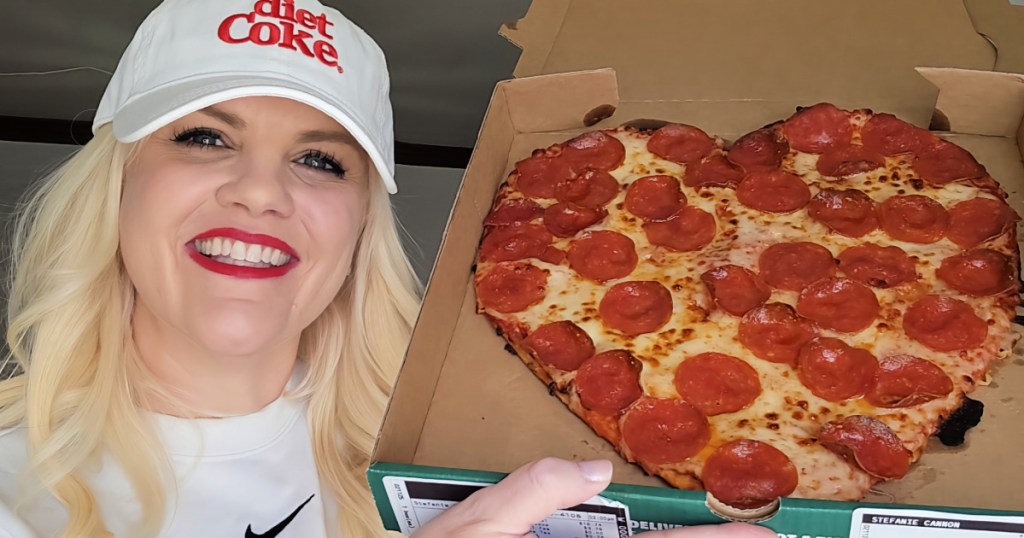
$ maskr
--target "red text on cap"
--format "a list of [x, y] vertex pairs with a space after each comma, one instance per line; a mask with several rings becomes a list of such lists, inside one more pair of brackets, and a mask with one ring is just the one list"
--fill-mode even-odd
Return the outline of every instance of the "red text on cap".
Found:
[[[231, 15], [223, 20], [218, 29], [218, 37], [223, 41], [230, 44], [251, 43], [264, 46], [274, 45], [297, 51], [330, 67], [335, 67], [340, 72], [344, 72], [338, 61], [338, 51], [328, 40], [334, 37], [328, 33], [328, 28], [333, 25], [324, 14], [316, 15], [305, 9], [295, 9], [294, 0], [258, 0], [255, 4], [252, 12]], [[316, 37], [307, 30], [315, 30], [321, 37]]]

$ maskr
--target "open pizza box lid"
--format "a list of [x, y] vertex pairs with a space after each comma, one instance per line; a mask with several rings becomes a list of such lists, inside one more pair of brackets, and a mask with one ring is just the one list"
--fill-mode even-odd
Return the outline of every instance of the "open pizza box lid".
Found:
[[[924, 127], [932, 123], [973, 153], [1010, 194], [1010, 203], [1024, 216], [1021, 118], [1024, 114], [1024, 77], [992, 71], [1001, 65], [1024, 71], [1024, 33], [1002, 21], [1024, 16], [1024, 9], [999, 0], [784, 0], [650, 0], [640, 3], [611, 0], [535, 0], [523, 19], [505, 25], [499, 33], [523, 50], [514, 79], [497, 84], [450, 220], [368, 475], [383, 520], [389, 529], [414, 529], [422, 515], [399, 481], [409, 479], [492, 482], [524, 463], [546, 456], [580, 459], [607, 458], [615, 464], [614, 482], [606, 496], [629, 506], [632, 531], [672, 525], [722, 521], [706, 509], [704, 492], [674, 490], [626, 461], [555, 398], [521, 361], [504, 350], [504, 341], [477, 312], [471, 278], [483, 222], [499, 185], [515, 164], [533, 149], [566, 139], [579, 132], [647, 119], [686, 122], [728, 139], [789, 116], [796, 107], [827, 100], [841, 107], [891, 112]], [[1024, 501], [1018, 486], [1024, 479], [1024, 459], [1017, 456], [1024, 434], [1020, 425], [1024, 384], [1024, 356], [1019, 349], [995, 372], [994, 381], [972, 394], [986, 404], [985, 416], [962, 447], [948, 448], [932, 439], [924, 456], [904, 479], [881, 485], [863, 504], [784, 498], [780, 512], [765, 524], [785, 535], [848, 536], [853, 509], [868, 506], [933, 506], [1016, 511], [1024, 525]], [[1003, 41], [1011, 43], [1012, 53], [1001, 54]]]
[[996, 56], [994, 48], [974, 30], [962, 0], [847, 1], [843, 0], [788, 0], [783, 2], [695, 0], [653, 0], [640, 6], [614, 0], [542, 0], [533, 3], [525, 18], [501, 29], [502, 35], [524, 50], [514, 72], [516, 78], [610, 67], [618, 76], [621, 106], [659, 113], [658, 119], [685, 121], [722, 136], [747, 133], [755, 127], [786, 118], [798, 107], [827, 100], [844, 109], [870, 107], [898, 114], [912, 123], [927, 126], [937, 90], [913, 71], [919, 65], [991, 70]]

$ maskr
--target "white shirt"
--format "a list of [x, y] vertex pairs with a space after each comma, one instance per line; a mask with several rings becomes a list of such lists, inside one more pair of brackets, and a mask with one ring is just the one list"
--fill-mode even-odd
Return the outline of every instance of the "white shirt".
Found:
[[[169, 492], [165, 523], [159, 536], [163, 538], [324, 538], [336, 528], [336, 515], [330, 502], [325, 512], [324, 494], [320, 487], [307, 423], [305, 402], [282, 397], [253, 414], [231, 418], [187, 420], [163, 415], [153, 415], [176, 478], [176, 489]], [[66, 511], [57, 500], [45, 492], [14, 513], [16, 503], [26, 496], [18, 475], [27, 463], [27, 442], [25, 430], [17, 428], [0, 432], [0, 538], [49, 538], [57, 536], [67, 521]], [[127, 537], [140, 512], [127, 479], [112, 458], [107, 457], [98, 469], [84, 476], [96, 496], [105, 525], [117, 537]]]

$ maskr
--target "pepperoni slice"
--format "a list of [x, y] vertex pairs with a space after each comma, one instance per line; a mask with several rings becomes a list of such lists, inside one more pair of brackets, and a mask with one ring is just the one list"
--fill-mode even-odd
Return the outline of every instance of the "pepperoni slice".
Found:
[[523, 311], [528, 307], [541, 302], [547, 294], [547, 280], [549, 272], [528, 263], [518, 262], [504, 262], [496, 265], [486, 274], [479, 279], [476, 286], [478, 298], [483, 307], [502, 313], [510, 313]]
[[738, 411], [747, 407], [762, 393], [758, 374], [751, 366], [742, 360], [732, 356], [713, 352], [707, 352], [688, 358], [677, 367], [674, 378], [674, 384], [681, 398], [695, 407], [705, 415], [710, 416]]
[[818, 436], [818, 441], [826, 448], [853, 462], [870, 475], [884, 479], [900, 478], [906, 474], [911, 463], [912, 453], [906, 449], [897, 435], [887, 426], [877, 419], [860, 415], [850, 415], [838, 421], [832, 421], [823, 425]]
[[554, 197], [561, 202], [571, 202], [588, 208], [601, 208], [617, 196], [620, 186], [617, 180], [606, 171], [589, 169], [580, 174], [560, 181], [554, 187]]
[[878, 367], [877, 359], [867, 350], [850, 346], [841, 340], [834, 338], [819, 337], [808, 343], [800, 352], [797, 365], [798, 375], [802, 383], [816, 396], [829, 401], [838, 402], [862, 395], [873, 385]]
[[541, 325], [523, 341], [524, 345], [532, 351], [538, 360], [548, 365], [561, 370], [568, 371], [576, 370], [587, 359], [594, 355], [595, 348], [592, 340], [586, 332], [574, 323], [570, 321], [559, 321]]
[[836, 262], [829, 250], [819, 244], [808, 242], [792, 242], [773, 244], [761, 253], [758, 261], [760, 274], [768, 284], [778, 288], [795, 291], [801, 291], [810, 284], [820, 279], [832, 276], [836, 273]]
[[627, 350], [612, 350], [595, 355], [586, 360], [579, 368], [574, 382], [580, 397], [581, 404], [587, 409], [610, 414], [616, 414], [644, 395], [639, 380], [641, 365]]
[[884, 166], [885, 162], [884, 158], [881, 154], [861, 146], [852, 145], [834, 147], [826, 151], [819, 157], [816, 166], [819, 173], [825, 176], [843, 177], [875, 170]]
[[978, 347], [983, 343], [988, 333], [988, 327], [985, 321], [976, 314], [969, 304], [950, 297], [934, 295], [929, 295], [917, 301], [907, 308], [903, 318], [903, 329], [909, 337], [936, 351], [953, 351], [966, 350]]
[[482, 261], [510, 261], [541, 257], [553, 241], [552, 235], [544, 227], [537, 224], [517, 224], [493, 228], [483, 239], [480, 248]]
[[532, 156], [517, 163], [515, 169], [518, 174], [514, 182], [514, 187], [527, 196], [537, 198], [553, 198], [556, 183], [572, 176], [573, 172], [570, 162], [562, 158], [560, 146], [553, 146], [545, 150], [535, 150]]
[[859, 238], [877, 229], [879, 225], [877, 215], [875, 202], [865, 193], [856, 189], [839, 190], [835, 189], [824, 189], [816, 194], [810, 201], [808, 205], [808, 212], [811, 217], [835, 232], [848, 237]]
[[717, 305], [723, 310], [735, 316], [741, 316], [750, 310], [764, 303], [771, 296], [771, 291], [760, 277], [746, 268], [735, 265], [724, 265], [712, 269], [702, 274], [700, 278], [707, 288]]
[[950, 224], [946, 236], [957, 245], [964, 249], [972, 248], [990, 239], [1000, 236], [1020, 218], [1004, 201], [990, 198], [974, 198], [956, 204], [949, 209]]
[[879, 206], [879, 215], [882, 229], [893, 239], [909, 242], [926, 244], [935, 242], [941, 239], [945, 234], [949, 224], [949, 214], [942, 205], [934, 199], [921, 195], [892, 196]]
[[798, 473], [794, 464], [783, 452], [764, 442], [747, 439], [739, 439], [721, 445], [709, 456], [702, 469], [700, 478], [706, 490], [718, 500], [730, 506], [741, 509], [752, 509], [766, 505], [792, 493], [798, 485]]
[[799, 176], [779, 170], [763, 172], [753, 172], [744, 178], [737, 189], [737, 197], [743, 205], [761, 211], [775, 213], [788, 213], [804, 207], [809, 202], [811, 194], [809, 188]]
[[880, 307], [876, 297], [870, 288], [861, 283], [843, 278], [828, 278], [817, 281], [805, 288], [799, 297], [796, 308], [797, 313], [816, 322], [820, 326], [841, 332], [856, 333], [870, 326], [878, 315]]
[[705, 187], [736, 187], [744, 177], [743, 169], [729, 161], [721, 154], [716, 153], [703, 158], [699, 161], [687, 165], [683, 181], [685, 185], [696, 188]]
[[941, 186], [954, 181], [980, 178], [987, 174], [985, 168], [975, 160], [973, 156], [966, 150], [951, 142], [940, 140], [938, 143], [919, 153], [915, 157], [912, 164], [913, 170], [924, 180], [932, 185]]
[[642, 225], [647, 238], [651, 244], [664, 247], [677, 252], [686, 252], [699, 250], [714, 241], [717, 226], [714, 216], [703, 210], [690, 206], [684, 206], [667, 220], [660, 222], [647, 222]]
[[894, 246], [884, 247], [874, 244], [867, 243], [848, 248], [841, 253], [838, 258], [840, 268], [849, 278], [873, 287], [884, 288], [889, 288], [918, 279], [914, 261], [901, 248]]
[[744, 315], [740, 323], [738, 333], [740, 342], [758, 358], [777, 363], [795, 365], [800, 349], [817, 335], [817, 331], [811, 322], [798, 316], [792, 307], [783, 303], [769, 303], [753, 309]]
[[938, 398], [945, 397], [953, 391], [953, 385], [948, 375], [938, 366], [928, 360], [908, 355], [894, 355], [880, 361], [874, 385], [865, 395], [865, 400], [878, 407], [889, 408], [896, 408], [916, 406]]
[[802, 109], [785, 121], [782, 127], [782, 132], [791, 147], [799, 151], [814, 153], [822, 153], [834, 147], [849, 145], [852, 139], [853, 128], [850, 120], [851, 114], [827, 103], [821, 103]]
[[778, 169], [781, 165], [785, 156], [789, 153], [789, 146], [787, 142], [778, 136], [775, 130], [766, 128], [748, 133], [737, 140], [729, 150], [727, 156], [730, 161], [742, 167], [748, 171], [764, 171]]
[[492, 210], [484, 220], [484, 226], [503, 226], [526, 223], [542, 216], [544, 211], [542, 207], [534, 201], [527, 198], [519, 199], [507, 200]]
[[633, 214], [646, 220], [663, 220], [668, 218], [672, 215], [682, 206], [686, 204], [686, 199], [681, 191], [679, 181], [675, 177], [666, 175], [654, 175], [640, 178], [631, 183], [626, 189], [625, 208]]
[[563, 151], [564, 156], [572, 165], [573, 170], [579, 172], [587, 168], [602, 170], [612, 170], [619, 167], [624, 161], [625, 155], [625, 148], [619, 140], [602, 131], [591, 131], [578, 136], [565, 143]]
[[875, 114], [866, 122], [861, 131], [861, 140], [864, 147], [883, 155], [895, 155], [905, 153], [920, 153], [935, 143], [937, 139], [928, 131], [903, 121], [890, 114]]
[[681, 400], [644, 397], [639, 400], [627, 411], [622, 427], [623, 439], [636, 460], [652, 464], [660, 464], [680, 462], [695, 455], [703, 449], [710, 439], [711, 433], [707, 418], [691, 405]]
[[537, 258], [550, 264], [559, 265], [566, 259], [566, 253], [553, 245], [546, 248], [544, 252]]
[[573, 241], [569, 249], [568, 258], [570, 267], [582, 276], [600, 282], [625, 277], [631, 273], [638, 263], [638, 259], [634, 242], [628, 237], [615, 231], [593, 231], [585, 234], [579, 239]]
[[647, 149], [659, 157], [674, 162], [686, 164], [697, 161], [710, 154], [715, 146], [715, 141], [701, 129], [693, 126], [682, 124], [667, 124], [654, 132], [647, 143]]
[[990, 249], [975, 249], [944, 259], [936, 272], [936, 276], [958, 291], [973, 296], [989, 296], [1011, 291], [1016, 292], [1018, 287], [1017, 270], [1012, 260], [1004, 254]]
[[544, 223], [547, 229], [553, 234], [560, 237], [572, 237], [581, 230], [598, 222], [608, 215], [605, 209], [595, 209], [578, 205], [571, 202], [559, 202], [548, 207], [544, 212]]
[[605, 325], [628, 336], [634, 336], [655, 331], [666, 323], [671, 316], [673, 308], [671, 294], [662, 284], [654, 281], [629, 281], [613, 285], [604, 296], [599, 305], [599, 313]]

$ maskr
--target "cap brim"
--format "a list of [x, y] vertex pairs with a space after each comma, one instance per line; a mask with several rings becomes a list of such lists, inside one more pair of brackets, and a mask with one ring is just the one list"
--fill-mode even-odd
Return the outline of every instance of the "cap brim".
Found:
[[240, 76], [238, 74], [179, 81], [138, 95], [119, 109], [112, 121], [113, 133], [117, 139], [126, 142], [137, 141], [169, 123], [186, 115], [212, 105], [232, 99], [251, 96], [270, 96], [288, 98], [314, 107], [332, 118], [345, 127], [368, 154], [390, 194], [397, 193], [397, 188], [390, 166], [382, 151], [368, 134], [367, 129], [343, 108], [343, 104], [332, 104], [328, 97], [304, 85], [272, 77]]

